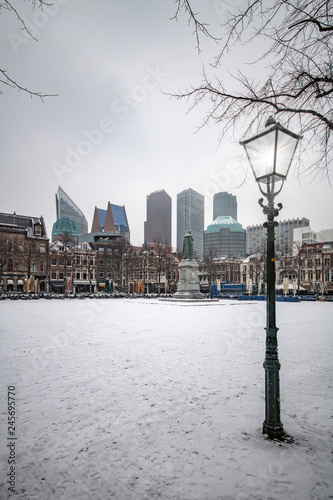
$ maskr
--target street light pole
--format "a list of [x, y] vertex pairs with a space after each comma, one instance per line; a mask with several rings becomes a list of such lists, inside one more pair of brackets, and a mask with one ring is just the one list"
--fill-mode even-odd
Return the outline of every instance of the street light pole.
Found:
[[267, 205], [263, 205], [263, 197], [258, 201], [268, 219], [264, 224], [267, 230], [267, 254], [266, 258], [267, 270], [267, 300], [266, 305], [267, 309], [266, 320], [266, 345], [265, 360], [263, 365], [265, 370], [265, 420], [263, 424], [263, 435], [267, 434], [271, 438], [281, 438], [284, 433], [283, 426], [280, 419], [280, 383], [279, 378], [280, 364], [278, 356], [278, 349], [276, 319], [275, 278], [275, 228], [278, 224], [274, 219], [282, 208], [282, 204], [278, 204], [278, 208], [274, 208], [274, 196], [269, 196]]
[[278, 224], [274, 219], [282, 208], [281, 202], [274, 208], [274, 198], [280, 192], [287, 177], [296, 148], [301, 136], [290, 131], [275, 121], [274, 117], [269, 117], [265, 125], [265, 129], [251, 137], [241, 142], [244, 147], [260, 191], [267, 198], [267, 205], [263, 204], [264, 198], [259, 199], [259, 203], [267, 217], [267, 222], [263, 223], [267, 230], [267, 286], [266, 347], [264, 364], [265, 374], [265, 419], [263, 425], [263, 434], [272, 439], [282, 439], [286, 437], [280, 418], [280, 387], [279, 376], [280, 364], [278, 356], [278, 349], [276, 319], [275, 284], [275, 228]]

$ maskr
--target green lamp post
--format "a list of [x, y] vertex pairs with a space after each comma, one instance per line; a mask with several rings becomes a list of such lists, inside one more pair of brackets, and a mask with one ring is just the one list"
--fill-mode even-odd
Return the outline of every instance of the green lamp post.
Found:
[[282, 208], [281, 202], [275, 209], [274, 202], [275, 196], [280, 193], [287, 176], [298, 142], [303, 137], [286, 129], [271, 116], [265, 124], [265, 129], [246, 140], [240, 142], [244, 147], [260, 191], [267, 199], [267, 205], [264, 205], [264, 198], [260, 198], [259, 203], [267, 217], [267, 222], [263, 223], [267, 230], [267, 298], [266, 331], [266, 349], [264, 365], [265, 373], [265, 420], [263, 424], [263, 434], [272, 439], [282, 439], [285, 434], [280, 418], [280, 389], [279, 376], [280, 364], [278, 356], [278, 349], [276, 319], [275, 286], [275, 228], [278, 224], [274, 219]]

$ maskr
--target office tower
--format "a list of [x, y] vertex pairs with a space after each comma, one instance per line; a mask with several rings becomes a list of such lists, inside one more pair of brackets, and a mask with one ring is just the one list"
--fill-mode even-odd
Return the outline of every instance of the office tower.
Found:
[[55, 196], [56, 198], [56, 211], [57, 219], [64, 217], [69, 217], [75, 221], [78, 227], [80, 235], [88, 232], [88, 224], [86, 219], [83, 213], [77, 206], [59, 185], [58, 190]]
[[211, 249], [212, 249], [216, 257], [238, 257], [245, 258], [246, 254], [246, 230], [233, 218], [229, 216], [219, 216], [214, 221], [204, 232], [204, 256], [209, 255]]
[[126, 213], [125, 206], [121, 206], [109, 203], [108, 201], [107, 210], [102, 209], [95, 207], [91, 232], [105, 232], [116, 233], [120, 234], [124, 237], [129, 240], [130, 238], [130, 232]]
[[[283, 221], [278, 221], [278, 225], [275, 229], [275, 248], [277, 252], [285, 252], [292, 254], [294, 237], [293, 233], [295, 228], [309, 226], [309, 220], [305, 218], [299, 218], [295, 219], [290, 219]], [[259, 252], [263, 252], [266, 247], [266, 238], [267, 232], [263, 225], [255, 225], [253, 226], [248, 226], [246, 229], [247, 238], [246, 243], [246, 253], [249, 255]]]
[[220, 192], [215, 194], [214, 193], [213, 204], [213, 220], [220, 216], [229, 216], [233, 218], [233, 219], [237, 221], [237, 201], [236, 196], [231, 194], [227, 192]]
[[203, 245], [204, 223], [204, 196], [200, 194], [192, 189], [187, 189], [178, 194], [177, 195], [177, 252], [182, 252], [183, 248], [183, 243], [184, 237], [188, 230], [190, 230], [194, 239], [194, 244], [193, 244], [195, 256], [201, 260], [203, 257]]
[[147, 212], [146, 217], [147, 219], [144, 224], [144, 240], [146, 243], [159, 241], [171, 247], [171, 221], [172, 201], [170, 196], [163, 190], [159, 190], [147, 195]]

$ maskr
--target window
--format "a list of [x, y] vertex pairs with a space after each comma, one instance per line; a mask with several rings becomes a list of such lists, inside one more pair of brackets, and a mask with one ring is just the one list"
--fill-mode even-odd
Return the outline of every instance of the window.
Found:
[[81, 274], [80, 276], [80, 272], [76, 272], [76, 279], [79, 280], [80, 280]]
[[7, 265], [7, 271], [13, 271], [13, 262], [10, 258], [10, 260], [8, 260]]
[[104, 272], [99, 272], [99, 279], [103, 279], [104, 277]]
[[52, 266], [56, 266], [57, 264], [57, 259], [56, 258], [52, 258], [51, 263]]
[[30, 269], [31, 272], [36, 272], [37, 268], [36, 267], [36, 261], [32, 260], [31, 262]]
[[36, 243], [31, 243], [31, 253], [36, 253]]
[[83, 280], [87, 280], [87, 272], [83, 272]]
[[8, 251], [13, 251], [14, 249], [14, 245], [12, 241], [8, 241]]
[[99, 260], [99, 266], [102, 267], [104, 266], [104, 261], [103, 260]]
[[17, 247], [18, 251], [22, 252], [24, 251], [24, 247], [23, 242], [18, 242]]
[[17, 270], [21, 272], [25, 271], [24, 270], [24, 263], [23, 261], [19, 261], [17, 266]]
[[59, 272], [59, 280], [63, 280], [64, 278], [64, 273], [63, 272]]
[[41, 227], [40, 225], [35, 225], [34, 228], [34, 234], [40, 236], [42, 234]]
[[51, 275], [51, 279], [54, 280], [58, 279], [56, 277], [56, 271], [52, 271]]
[[40, 253], [45, 253], [46, 249], [45, 244], [40, 244]]
[[45, 272], [46, 266], [44, 261], [43, 261], [41, 262], [40, 263], [40, 270], [41, 272]]

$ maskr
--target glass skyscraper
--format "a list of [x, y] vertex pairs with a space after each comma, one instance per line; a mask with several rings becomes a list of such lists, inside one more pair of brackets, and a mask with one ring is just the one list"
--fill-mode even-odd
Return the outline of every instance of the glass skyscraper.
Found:
[[65, 192], [59, 185], [56, 195], [56, 211], [57, 219], [64, 217], [68, 217], [74, 220], [78, 226], [79, 234], [84, 234], [88, 232], [88, 224], [86, 219], [83, 213]]
[[147, 219], [144, 224], [144, 241], [148, 243], [151, 242], [157, 242], [161, 238], [161, 243], [165, 243], [166, 245], [171, 246], [171, 221], [172, 201], [170, 196], [163, 190], [160, 190], [147, 195]]
[[188, 230], [190, 229], [194, 240], [193, 245], [195, 255], [200, 259], [203, 259], [203, 245], [204, 223], [204, 196], [200, 194], [192, 189], [187, 189], [178, 194], [177, 195], [177, 252], [182, 252], [183, 248], [183, 243], [184, 237]]
[[213, 203], [213, 221], [218, 217], [223, 216], [221, 217], [229, 216], [233, 218], [233, 219], [237, 221], [237, 201], [236, 196], [231, 194], [227, 192], [221, 192], [214, 194]]

